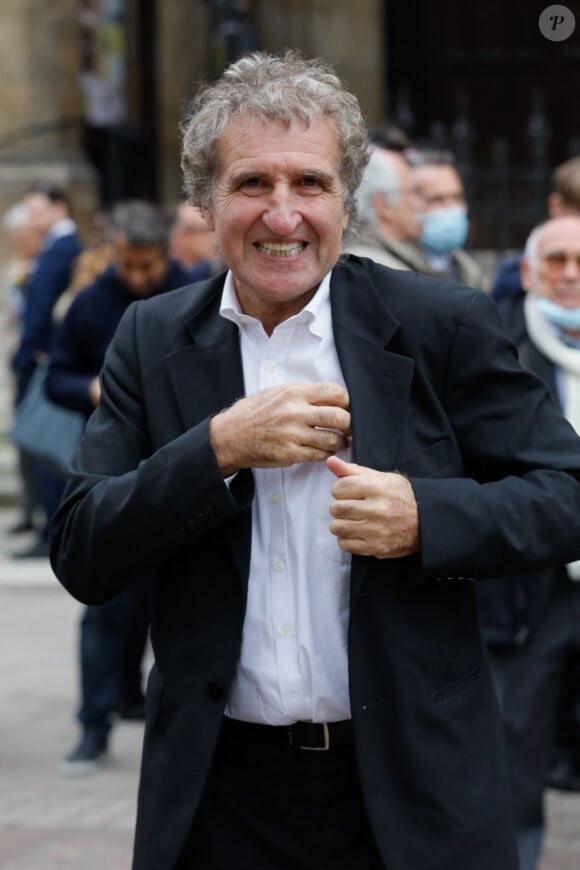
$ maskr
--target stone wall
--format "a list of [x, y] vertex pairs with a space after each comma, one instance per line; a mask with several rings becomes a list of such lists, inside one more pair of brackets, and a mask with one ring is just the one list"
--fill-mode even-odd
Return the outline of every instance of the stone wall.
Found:
[[206, 2], [180, 2], [166, 3], [158, 0], [158, 43], [156, 47], [156, 59], [158, 74], [157, 112], [159, 157], [158, 161], [159, 187], [163, 201], [169, 204], [179, 200], [182, 185], [180, 167], [180, 125], [198, 82], [204, 80], [208, 66], [208, 27]]
[[339, 3], [334, 0], [265, 0], [260, 5], [259, 17], [262, 41], [264, 50], [280, 51], [287, 47], [299, 49], [308, 57], [322, 56], [335, 66], [336, 71], [359, 100], [363, 111], [369, 123], [381, 122], [384, 110], [383, 3], [378, 0], [359, 0]]
[[[80, 144], [82, 100], [78, 85], [78, 41], [76, 37], [77, 0], [3, 0], [0, 12], [0, 51], [3, 73], [0, 79], [0, 215], [15, 201], [32, 181], [40, 179], [61, 185], [70, 193], [74, 212], [82, 230], [88, 230], [91, 214], [96, 206], [94, 175], [83, 156]], [[5, 254], [5, 240], [0, 233], [0, 258]]]

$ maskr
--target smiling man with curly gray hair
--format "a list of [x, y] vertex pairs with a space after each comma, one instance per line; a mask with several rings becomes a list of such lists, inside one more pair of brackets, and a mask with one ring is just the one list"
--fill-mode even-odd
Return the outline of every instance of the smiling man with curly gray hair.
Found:
[[366, 132], [358, 104], [326, 63], [290, 53], [278, 57], [256, 53], [240, 59], [196, 97], [184, 134], [183, 163], [191, 200], [202, 207], [228, 270], [206, 281], [130, 307], [119, 327], [102, 374], [102, 401], [88, 425], [65, 498], [53, 525], [52, 566], [63, 584], [81, 600], [103, 603], [147, 569], [155, 572], [156, 592], [151, 634], [156, 661], [150, 678], [133, 870], [516, 870], [517, 860], [498, 711], [478, 623], [472, 579], [580, 557], [580, 441], [557, 412], [539, 383], [523, 372], [485, 294], [341, 253], [354, 213], [354, 197], [367, 157]]

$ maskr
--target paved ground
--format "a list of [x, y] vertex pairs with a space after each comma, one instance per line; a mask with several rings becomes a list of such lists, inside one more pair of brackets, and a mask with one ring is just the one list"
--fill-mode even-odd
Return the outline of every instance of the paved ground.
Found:
[[[15, 520], [12, 510], [0, 511], [0, 870], [129, 870], [142, 728], [139, 724], [118, 723], [113, 733], [111, 763], [106, 769], [91, 777], [71, 779], [61, 775], [57, 764], [77, 738], [74, 716], [77, 695], [75, 650], [80, 607], [57, 585], [46, 560], [14, 561], [10, 555], [31, 542], [6, 536], [6, 528]], [[548, 802], [550, 822], [546, 854], [540, 870], [580, 870], [580, 795], [549, 794]]]
[[77, 695], [75, 650], [80, 606], [65, 593], [55, 580], [46, 560], [12, 561], [9, 553], [25, 547], [29, 540], [6, 539], [5, 526], [14, 519], [11, 512], [0, 511], [0, 731], [0, 870], [125, 870], [129, 869], [142, 730], [141, 724], [119, 723], [113, 731], [111, 761], [107, 768], [93, 776], [73, 779], [62, 776], [57, 764], [78, 738], [74, 715]]

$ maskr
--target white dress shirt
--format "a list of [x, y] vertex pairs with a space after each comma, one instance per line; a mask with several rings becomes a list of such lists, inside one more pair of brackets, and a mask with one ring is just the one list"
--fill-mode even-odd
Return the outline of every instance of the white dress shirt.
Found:
[[[335, 478], [322, 461], [281, 468], [254, 469], [255, 493], [252, 510], [252, 534], [248, 595], [240, 658], [225, 713], [237, 719], [281, 726], [301, 719], [317, 722], [339, 721], [350, 718], [347, 657], [347, 636], [351, 556], [340, 549], [336, 537], [329, 532], [331, 488]], [[313, 298], [302, 311], [279, 324], [269, 337], [258, 320], [241, 312], [230, 272], [224, 284], [220, 314], [238, 325], [246, 395], [283, 383], [332, 381], [345, 385], [333, 339], [330, 302], [330, 273], [326, 276]], [[338, 455], [350, 461], [350, 448]]]

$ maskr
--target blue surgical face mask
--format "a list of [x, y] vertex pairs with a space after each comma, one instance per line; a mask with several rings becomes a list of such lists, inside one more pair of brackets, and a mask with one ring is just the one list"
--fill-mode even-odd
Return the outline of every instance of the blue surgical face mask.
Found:
[[549, 299], [538, 295], [534, 300], [537, 310], [552, 324], [565, 330], [580, 330], [580, 308], [567, 309], [561, 306]]
[[421, 216], [422, 226], [421, 242], [433, 252], [441, 254], [446, 253], [457, 247], [462, 247], [467, 238], [469, 225], [466, 208], [462, 206], [451, 206], [426, 212]]

